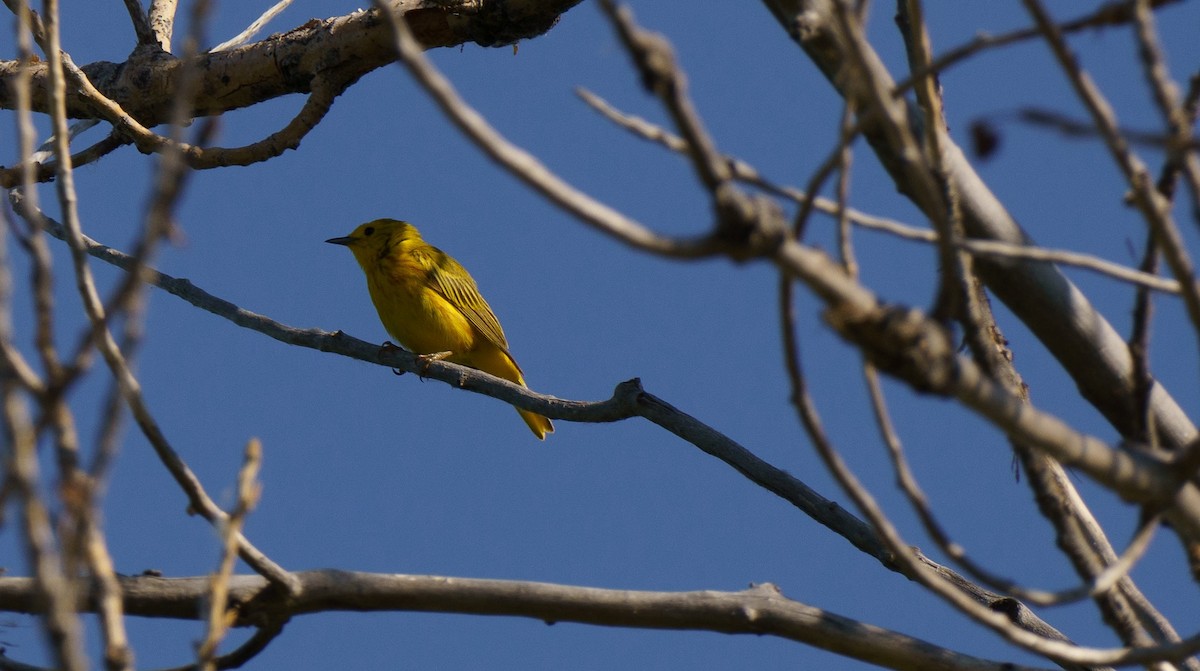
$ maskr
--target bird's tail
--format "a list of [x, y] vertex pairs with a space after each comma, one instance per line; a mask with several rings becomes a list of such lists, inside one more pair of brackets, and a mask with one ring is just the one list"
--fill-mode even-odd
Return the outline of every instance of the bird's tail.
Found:
[[528, 426], [539, 440], [544, 440], [546, 434], [554, 432], [554, 428], [550, 419], [539, 414], [521, 409], [517, 409], [517, 411]]
[[[471, 352], [469, 357], [451, 357], [450, 360], [474, 367], [525, 387], [525, 382], [520, 368], [507, 350], [493, 346], [482, 346]], [[544, 440], [546, 435], [555, 431], [549, 418], [536, 413], [517, 408], [518, 412], [534, 434], [540, 440]]]

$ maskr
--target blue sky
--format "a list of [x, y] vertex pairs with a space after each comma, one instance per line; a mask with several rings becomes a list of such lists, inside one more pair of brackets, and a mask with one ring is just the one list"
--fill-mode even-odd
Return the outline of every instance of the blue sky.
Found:
[[[799, 601], [979, 656], [1035, 663], [724, 465], [643, 420], [594, 426], [557, 422], [558, 432], [540, 444], [505, 404], [350, 359], [283, 345], [154, 291], [138, 368], [151, 407], [171, 442], [218, 500], [228, 504], [244, 443], [256, 435], [264, 444], [263, 497], [246, 535], [286, 569], [322, 568], [530, 580], [648, 590], [735, 590], [770, 581]], [[339, 98], [327, 118], [295, 150], [262, 165], [194, 173], [178, 217], [186, 239], [163, 253], [155, 265], [241, 306], [294, 326], [343, 331], [368, 341], [386, 340], [350, 253], [322, 242], [379, 216], [409, 220], [470, 270], [499, 317], [532, 389], [568, 399], [603, 399], [623, 380], [640, 376], [647, 390], [708, 423], [847, 507], [813, 452], [789, 405], [779, 336], [775, 273], [763, 264], [669, 262], [629, 250], [544, 203], [462, 139], [397, 65], [373, 72]], [[429, 53], [460, 91], [506, 135], [574, 184], [660, 232], [700, 233], [710, 225], [709, 204], [684, 161], [612, 127], [574, 96], [584, 86], [626, 111], [665, 123], [597, 8], [588, 1], [567, 13], [552, 31], [513, 50], [468, 46]], [[695, 632], [632, 631], [514, 619], [401, 613], [299, 617], [249, 668], [727, 669], [868, 668], [812, 648], [774, 639]], [[1144, 235], [1136, 214], [1121, 205], [1123, 186], [1101, 145], [1013, 124], [1010, 112], [1025, 105], [1082, 114], [1044, 44], [1026, 43], [971, 60], [942, 77], [951, 131], [961, 144], [970, 121], [984, 115], [998, 120], [1004, 144], [978, 171], [1037, 241], [1135, 263]], [[638, 20], [674, 43], [698, 109], [720, 147], [782, 183], [802, 185], [833, 148], [841, 104], [829, 85], [759, 3], [714, 3], [682, 9], [678, 3], [632, 2]], [[957, 539], [989, 567], [1036, 587], [1059, 588], [1075, 584], [1024, 484], [1014, 481], [1005, 436], [945, 401], [918, 397], [889, 381], [894, 418], [923, 485]], [[118, 572], [195, 576], [216, 568], [218, 541], [203, 521], [184, 515], [186, 502], [139, 434], [129, 430], [104, 503], [106, 529]], [[836, 444], [913, 543], [936, 556], [895, 487], [865, 401], [859, 357], [822, 324], [817, 301], [798, 290], [799, 338], [819, 408]], [[125, 247], [143, 215], [154, 162], [127, 148], [77, 172], [84, 232], [109, 245]], [[1130, 32], [1123, 29], [1076, 35], [1072, 43], [1126, 125], [1157, 129], [1157, 117], [1137, 69]], [[855, 237], [865, 283], [887, 301], [927, 306], [936, 280], [936, 259], [920, 245], [862, 231]], [[1106, 440], [1116, 437], [1027, 331], [1001, 308], [1000, 319], [1037, 405]], [[126, 14], [114, 3], [65, 2], [63, 42], [77, 63], [123, 59], [134, 42]], [[1197, 407], [1195, 344], [1175, 300], [1162, 298], [1155, 327], [1154, 370], [1187, 410]], [[1163, 532], [1134, 577], [1186, 635], [1199, 614], [1176, 543]], [[927, 8], [937, 52], [984, 31], [996, 33], [1031, 23], [1016, 3], [930, 3]], [[133, 620], [132, 637], [140, 668], [186, 663], [200, 624]], [[852, 201], [861, 210], [925, 225], [861, 145], [855, 155]], [[303, 102], [296, 95], [225, 116], [217, 142], [226, 147], [252, 141], [282, 126]], [[1176, 78], [1195, 72], [1200, 8], [1191, 3], [1162, 11], [1160, 22]], [[1133, 290], [1074, 270], [1073, 278], [1122, 333], [1127, 333]], [[1086, 604], [1040, 613], [1067, 634], [1088, 645], [1115, 643]], [[34, 664], [45, 660], [34, 619], [11, 616], [0, 632], [11, 656]], [[1120, 546], [1137, 515], [1080, 476], [1077, 482]], [[342, 0], [299, 1], [269, 27], [275, 32], [359, 8]], [[871, 36], [895, 74], [903, 71], [903, 55], [887, 3], [876, 3]], [[216, 9], [213, 43], [237, 33], [270, 3], [226, 1]], [[106, 379], [102, 371], [71, 397], [88, 438]], [[11, 524], [0, 530], [0, 562], [13, 574], [25, 574]], [[77, 300], [65, 273], [59, 287], [62, 322], [76, 328]], [[832, 224], [819, 218], [811, 226], [813, 243], [832, 249]], [[20, 296], [16, 324], [29, 333], [29, 304]], [[1055, 2], [1059, 17], [1075, 16], [1077, 3]], [[95, 263], [99, 276], [110, 285], [117, 272]], [[1181, 227], [1193, 243], [1196, 233], [1181, 211]], [[55, 257], [64, 274], [70, 265], [61, 246]]]

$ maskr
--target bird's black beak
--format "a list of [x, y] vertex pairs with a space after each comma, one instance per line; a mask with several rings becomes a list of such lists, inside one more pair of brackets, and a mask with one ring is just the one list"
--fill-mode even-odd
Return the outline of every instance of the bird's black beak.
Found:
[[349, 246], [356, 240], [352, 237], [338, 237], [326, 240], [327, 243], [340, 245]]

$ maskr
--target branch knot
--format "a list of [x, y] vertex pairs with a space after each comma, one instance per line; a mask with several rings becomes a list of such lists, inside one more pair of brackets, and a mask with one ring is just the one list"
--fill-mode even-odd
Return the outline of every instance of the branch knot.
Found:
[[948, 395], [958, 372], [957, 358], [951, 336], [945, 329], [916, 309], [880, 305], [864, 308], [844, 303], [829, 309], [825, 314], [826, 321], [849, 341], [859, 346], [870, 361], [881, 370], [906, 382], [919, 392]]
[[714, 203], [717, 219], [716, 237], [724, 244], [727, 254], [736, 261], [743, 262], [756, 258], [773, 256], [787, 239], [787, 229], [782, 212], [775, 200], [760, 194], [749, 195], [731, 182], [727, 181], [717, 186], [714, 192]]

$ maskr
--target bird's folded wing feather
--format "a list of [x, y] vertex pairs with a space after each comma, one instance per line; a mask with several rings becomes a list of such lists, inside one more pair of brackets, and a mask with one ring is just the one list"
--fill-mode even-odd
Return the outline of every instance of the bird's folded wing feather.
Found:
[[414, 250], [413, 256], [425, 267], [433, 289], [464, 315], [467, 319], [485, 338], [508, 354], [508, 345], [502, 329], [493, 312], [479, 292], [476, 284], [464, 268], [448, 255], [435, 248], [430, 252]]

